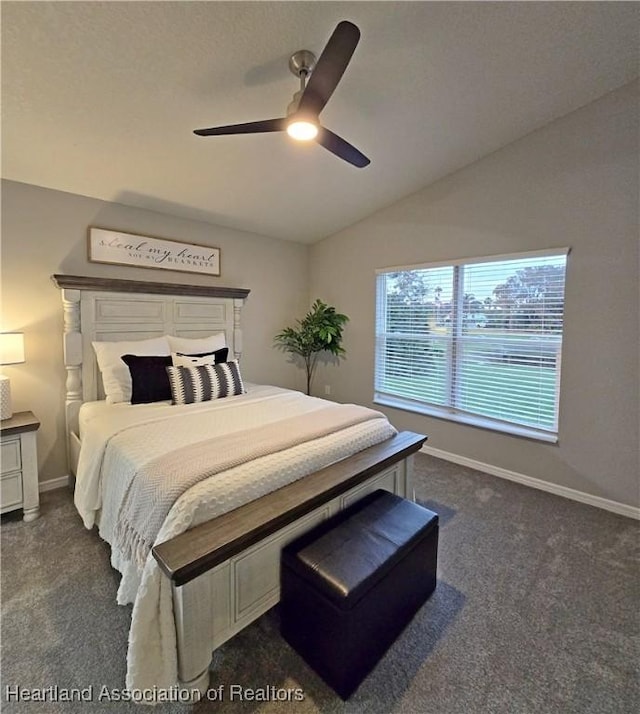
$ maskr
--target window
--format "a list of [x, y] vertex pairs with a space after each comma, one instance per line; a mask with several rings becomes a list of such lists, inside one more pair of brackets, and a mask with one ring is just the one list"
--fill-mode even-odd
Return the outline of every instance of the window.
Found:
[[566, 259], [568, 249], [442, 264], [380, 270], [377, 276], [375, 383], [375, 402], [548, 441], [557, 441], [559, 395]]

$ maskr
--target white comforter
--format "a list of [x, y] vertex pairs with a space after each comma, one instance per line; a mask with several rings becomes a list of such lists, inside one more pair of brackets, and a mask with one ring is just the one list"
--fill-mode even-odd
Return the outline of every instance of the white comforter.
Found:
[[[113, 546], [116, 521], [129, 475], [152, 458], [210, 437], [239, 431], [323, 408], [325, 401], [275, 387], [247, 385], [248, 394], [198, 404], [179, 406], [166, 403], [134, 405], [95, 403], [84, 405], [81, 414], [82, 443], [75, 492], [75, 503], [87, 529], [98, 523], [101, 536]], [[156, 543], [163, 542], [196, 525], [240, 506], [347, 456], [391, 437], [396, 431], [381, 414], [381, 418], [358, 424], [342, 431], [239, 466], [205, 480], [184, 493], [175, 503], [159, 532]], [[177, 682], [177, 656], [171, 585], [150, 553], [141, 571], [116, 549], [112, 548], [111, 563], [123, 574], [116, 601], [120, 604], [134, 603], [127, 661], [127, 688], [169, 688]]]

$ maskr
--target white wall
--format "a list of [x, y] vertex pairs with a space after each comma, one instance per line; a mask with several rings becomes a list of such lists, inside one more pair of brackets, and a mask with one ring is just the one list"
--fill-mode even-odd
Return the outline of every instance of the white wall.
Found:
[[[273, 335], [305, 313], [308, 303], [308, 246], [228, 229], [204, 223], [14, 182], [2, 181], [2, 330], [25, 332], [26, 364], [2, 368], [11, 379], [14, 411], [32, 410], [41, 421], [38, 443], [41, 482], [67, 474], [64, 426], [65, 371], [62, 358], [62, 307], [59, 291], [49, 278], [54, 273], [246, 288], [251, 290], [243, 312], [244, 337], [242, 369], [245, 379], [297, 388], [302, 386], [300, 371], [287, 362], [287, 356], [272, 349]], [[91, 225], [221, 247], [221, 278], [178, 272], [96, 264], [87, 261], [87, 228]]]
[[572, 249], [568, 265], [559, 434], [559, 445], [550, 445], [388, 408], [383, 409], [398, 428], [427, 433], [432, 447], [625, 504], [639, 504], [638, 434], [639, 380], [638, 287], [638, 83], [633, 83], [527, 136], [353, 226], [311, 247], [311, 298], [320, 297], [351, 317], [346, 333], [347, 360], [338, 367], [321, 367], [314, 385], [319, 394], [328, 383], [336, 400], [371, 404], [373, 391], [374, 327], [374, 272], [375, 268], [566, 246]]

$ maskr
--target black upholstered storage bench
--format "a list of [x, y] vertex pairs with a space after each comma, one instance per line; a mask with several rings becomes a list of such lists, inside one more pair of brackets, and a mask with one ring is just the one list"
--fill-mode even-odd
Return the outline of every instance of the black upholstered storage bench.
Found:
[[370, 672], [435, 588], [439, 516], [417, 504], [379, 489], [297, 539], [283, 549], [281, 565], [281, 632], [284, 638], [343, 699], [347, 699]]

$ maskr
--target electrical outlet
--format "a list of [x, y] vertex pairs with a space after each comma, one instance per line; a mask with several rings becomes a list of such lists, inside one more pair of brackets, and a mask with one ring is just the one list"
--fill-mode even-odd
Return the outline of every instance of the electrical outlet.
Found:
[[331, 394], [331, 389], [330, 385], [325, 385], [324, 388], [324, 393], [327, 397], [328, 396]]

